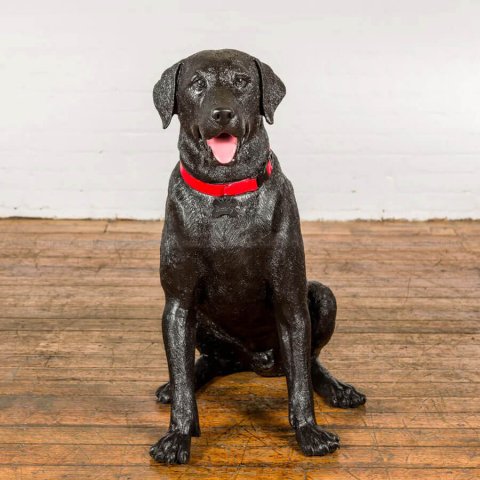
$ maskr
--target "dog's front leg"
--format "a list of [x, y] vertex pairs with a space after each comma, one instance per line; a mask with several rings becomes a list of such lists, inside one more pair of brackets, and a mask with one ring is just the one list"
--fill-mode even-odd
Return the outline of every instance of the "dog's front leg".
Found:
[[306, 300], [292, 303], [291, 299], [283, 298], [276, 304], [276, 314], [280, 345], [287, 381], [289, 400], [289, 420], [296, 433], [296, 437], [300, 447], [305, 455], [323, 455], [335, 451], [339, 445], [339, 440], [336, 435], [320, 429], [316, 423], [314, 410], [310, 360], [311, 336], [311, 326]]
[[150, 450], [151, 456], [157, 461], [169, 464], [178, 463], [187, 463], [190, 455], [191, 436], [200, 436], [197, 405], [195, 397], [194, 380], [194, 369], [196, 317], [190, 308], [182, 305], [181, 300], [167, 296], [162, 322], [164, 341], [172, 390], [171, 415], [169, 431]]

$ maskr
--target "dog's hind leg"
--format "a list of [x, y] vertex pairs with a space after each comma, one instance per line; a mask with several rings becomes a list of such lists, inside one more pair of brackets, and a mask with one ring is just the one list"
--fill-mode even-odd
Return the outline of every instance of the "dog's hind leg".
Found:
[[[210, 321], [200, 316], [196, 334], [196, 346], [201, 355], [195, 362], [194, 373], [195, 390], [199, 389], [217, 376], [222, 376], [242, 371], [247, 370], [246, 363], [243, 361], [241, 352], [239, 352], [240, 346], [228, 338]], [[171, 402], [171, 386], [169, 381], [159, 387], [156, 392], [157, 401], [165, 404]]]
[[308, 306], [311, 320], [312, 356], [312, 382], [314, 390], [328, 402], [333, 406], [343, 408], [353, 408], [362, 405], [366, 402], [366, 396], [358, 391], [351, 385], [342, 382], [336, 379], [320, 362], [318, 358], [321, 350], [329, 341], [334, 331], [336, 314], [336, 301], [334, 295], [330, 289], [318, 282], [312, 281], [308, 281]]
[[[208, 355], [203, 354], [195, 361], [194, 374], [195, 390], [199, 389], [211, 380], [216, 376], [221, 375], [222, 366]], [[157, 389], [155, 394], [158, 402], [167, 404], [171, 402], [171, 385], [169, 381]]]

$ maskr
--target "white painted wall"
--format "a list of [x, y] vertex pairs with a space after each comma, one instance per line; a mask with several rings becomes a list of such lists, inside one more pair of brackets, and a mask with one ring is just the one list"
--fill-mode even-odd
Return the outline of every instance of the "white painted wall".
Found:
[[253, 54], [270, 64], [286, 83], [288, 92], [269, 131], [273, 147], [294, 184], [302, 217], [309, 219], [473, 217], [480, 218], [480, 0], [328, 0], [284, 2], [270, 0], [176, 1], [145, 0], [19, 1], [0, 0], [0, 216], [160, 218], [163, 214], [168, 177], [176, 159], [177, 121], [165, 132], [151, 101], [151, 88], [164, 69], [185, 56], [205, 48], [236, 48]]

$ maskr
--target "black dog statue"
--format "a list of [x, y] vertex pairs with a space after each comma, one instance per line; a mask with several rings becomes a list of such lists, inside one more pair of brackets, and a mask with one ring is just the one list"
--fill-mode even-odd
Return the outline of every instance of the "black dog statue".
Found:
[[[234, 50], [213, 50], [196, 53], [168, 68], [154, 87], [154, 102], [166, 129], [175, 113], [179, 116], [180, 132], [178, 144], [180, 159], [170, 178], [161, 246], [160, 276], [166, 302], [162, 322], [170, 381], [157, 389], [158, 402], [171, 404], [170, 429], [149, 451], [156, 461], [172, 464], [189, 462], [191, 436], [200, 436], [200, 430], [195, 391], [215, 377], [242, 371], [251, 371], [264, 376], [286, 376], [289, 402], [289, 419], [301, 450], [307, 455], [325, 455], [339, 448], [339, 438], [317, 426], [314, 412], [313, 389], [333, 406], [343, 408], [356, 407], [365, 403], [366, 397], [350, 385], [336, 380], [316, 358], [333, 335], [337, 304], [331, 290], [320, 283], [306, 280], [305, 259], [298, 211], [292, 185], [282, 172], [278, 159], [271, 149], [262, 118], [272, 125], [275, 111], [286, 92], [285, 86], [268, 65], [245, 53]], [[195, 363], [195, 347], [201, 354]]]

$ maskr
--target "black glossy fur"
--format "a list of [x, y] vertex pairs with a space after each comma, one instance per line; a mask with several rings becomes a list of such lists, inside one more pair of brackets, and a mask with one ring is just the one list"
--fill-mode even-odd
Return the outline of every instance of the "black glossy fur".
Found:
[[[227, 182], [258, 176], [264, 169], [270, 154], [273, 167], [272, 175], [257, 191], [231, 197], [213, 197], [194, 190], [182, 180], [177, 163], [171, 175], [161, 247], [161, 280], [166, 299], [162, 325], [170, 377], [170, 381], [157, 390], [158, 401], [172, 404], [170, 429], [151, 449], [151, 455], [157, 461], [167, 463], [185, 463], [189, 460], [191, 436], [201, 434], [194, 391], [216, 376], [249, 370], [265, 376], [286, 375], [289, 399], [289, 418], [300, 447], [306, 455], [322, 455], [335, 451], [339, 445], [338, 436], [317, 427], [313, 404], [313, 389], [334, 406], [344, 408], [361, 406], [367, 399], [353, 387], [334, 378], [318, 361], [317, 356], [333, 335], [336, 311], [335, 297], [328, 287], [306, 279], [304, 252], [298, 211], [292, 186], [282, 172], [277, 157], [271, 153], [263, 118], [272, 123], [275, 110], [285, 93], [285, 87], [269, 66], [246, 54], [235, 50], [201, 51], [167, 69], [154, 89], [154, 101], [166, 129], [174, 113], [178, 115], [180, 122], [179, 152], [186, 169], [194, 176], [210, 183]], [[234, 160], [225, 166], [216, 161], [205, 140], [222, 133], [234, 135], [240, 140]], [[216, 109], [227, 109], [232, 113], [225, 119], [211, 114]], [[194, 363], [195, 347], [201, 352], [200, 358]]]

